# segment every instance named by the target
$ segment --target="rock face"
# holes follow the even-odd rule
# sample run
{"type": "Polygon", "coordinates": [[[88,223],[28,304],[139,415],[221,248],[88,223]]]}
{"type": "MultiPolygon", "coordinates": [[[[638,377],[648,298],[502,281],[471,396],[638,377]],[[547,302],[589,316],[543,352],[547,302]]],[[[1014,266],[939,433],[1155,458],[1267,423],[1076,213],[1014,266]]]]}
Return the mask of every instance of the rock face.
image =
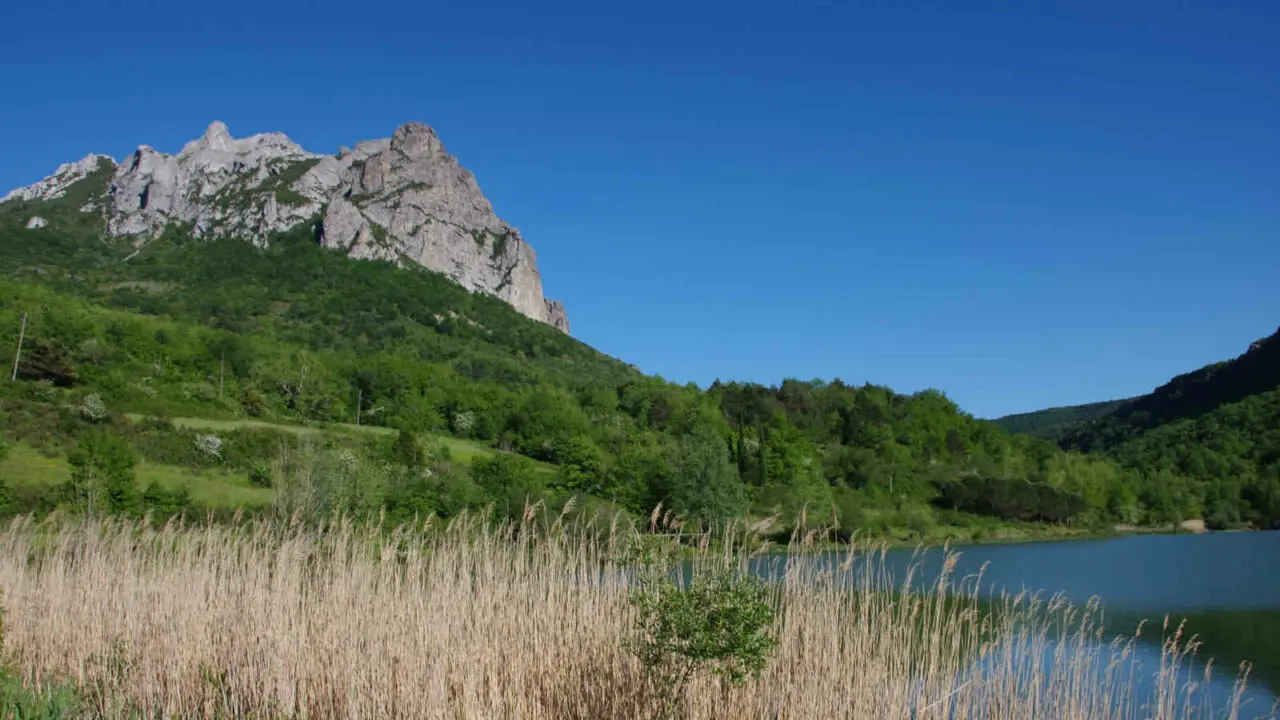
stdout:
{"type": "Polygon", "coordinates": [[[0,199],[0,203],[11,201],[44,201],[57,199],[64,196],[70,187],[99,169],[101,163],[107,163],[111,167],[115,166],[114,160],[108,156],[92,154],[76,162],[63,164],[50,176],[29,186],[13,190],[0,199]]]}
{"type": "Polygon", "coordinates": [[[364,141],[330,156],[307,152],[281,133],[268,133],[235,140],[222,122],[216,122],[174,156],[141,146],[119,166],[105,156],[92,155],[76,163],[62,165],[53,176],[4,197],[27,201],[54,199],[109,160],[115,170],[104,197],[85,203],[82,212],[104,212],[108,234],[133,237],[140,244],[178,223],[198,237],[236,237],[261,245],[273,234],[319,218],[317,236],[322,245],[343,250],[352,257],[418,264],[446,275],[472,291],[495,295],[526,315],[568,333],[568,320],[562,303],[545,299],[534,251],[517,230],[498,218],[472,174],[447,153],[433,129],[420,123],[405,123],[388,139],[364,141]]]}
{"type": "Polygon", "coordinates": [[[320,156],[307,152],[279,132],[233,140],[223,122],[213,122],[201,138],[188,143],[175,157],[142,145],[117,170],[109,188],[108,232],[114,235],[153,236],[172,223],[188,223],[197,238],[217,235],[243,238],[261,244],[271,233],[285,230],[317,213],[325,196],[317,191],[312,197],[285,195],[291,202],[282,202],[281,173],[304,164],[314,165],[320,156]]]}
{"type": "Polygon", "coordinates": [[[39,216],[32,216],[25,225],[26,229],[38,229],[46,227],[48,225],[48,221],[44,218],[39,216]]]}

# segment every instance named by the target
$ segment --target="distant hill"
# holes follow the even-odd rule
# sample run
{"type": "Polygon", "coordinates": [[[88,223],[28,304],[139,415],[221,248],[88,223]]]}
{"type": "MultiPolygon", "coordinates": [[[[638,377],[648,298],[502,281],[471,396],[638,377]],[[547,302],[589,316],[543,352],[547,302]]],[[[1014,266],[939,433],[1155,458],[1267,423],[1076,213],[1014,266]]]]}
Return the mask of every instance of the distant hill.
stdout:
{"type": "Polygon", "coordinates": [[[1074,427],[1060,437],[1063,447],[1085,451],[1110,449],[1159,427],[1181,420],[1200,418],[1223,406],[1239,402],[1252,396],[1280,389],[1280,329],[1274,334],[1252,343],[1246,352],[1234,359],[1211,364],[1189,373],[1177,376],[1151,393],[1125,401],[1108,413],[1074,427]]]}
{"type": "Polygon", "coordinates": [[[1007,415],[991,421],[1008,432],[1057,441],[1069,430],[1080,424],[1104,417],[1129,401],[1125,399],[1107,401],[1071,406],[1056,407],[1032,412],[1007,415]]]}

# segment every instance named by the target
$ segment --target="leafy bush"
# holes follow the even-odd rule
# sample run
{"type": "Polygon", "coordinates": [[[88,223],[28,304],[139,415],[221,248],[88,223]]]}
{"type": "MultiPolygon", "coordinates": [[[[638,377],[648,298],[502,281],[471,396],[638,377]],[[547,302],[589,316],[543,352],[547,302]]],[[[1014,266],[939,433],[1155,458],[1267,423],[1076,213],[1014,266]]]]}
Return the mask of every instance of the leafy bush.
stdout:
{"type": "Polygon", "coordinates": [[[251,485],[264,488],[271,487],[272,483],[270,466],[265,462],[259,461],[252,466],[248,472],[248,479],[251,485]]]}
{"type": "Polygon", "coordinates": [[[689,681],[700,672],[709,672],[735,685],[764,671],[778,643],[771,631],[776,616],[767,589],[760,580],[730,567],[713,566],[696,575],[685,589],[672,580],[667,556],[652,542],[641,542],[635,555],[638,583],[628,598],[636,613],[633,634],[623,642],[644,666],[651,717],[663,719],[678,717],[689,681]]]}
{"type": "Polygon", "coordinates": [[[106,419],[107,415],[107,408],[100,395],[96,393],[92,393],[84,398],[79,408],[79,412],[82,418],[88,422],[99,423],[106,419]]]}

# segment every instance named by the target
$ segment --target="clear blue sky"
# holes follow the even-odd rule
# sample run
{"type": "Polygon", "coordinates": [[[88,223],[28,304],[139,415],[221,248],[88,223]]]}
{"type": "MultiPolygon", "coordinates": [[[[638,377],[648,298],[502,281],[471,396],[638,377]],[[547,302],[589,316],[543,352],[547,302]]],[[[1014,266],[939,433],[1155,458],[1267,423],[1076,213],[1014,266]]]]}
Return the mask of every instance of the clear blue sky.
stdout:
{"type": "Polygon", "coordinates": [[[236,136],[279,129],[316,152],[391,133],[402,121],[426,121],[475,174],[498,211],[535,245],[548,295],[565,301],[577,338],[671,380],[706,384],[717,377],[773,383],[789,377],[879,382],[905,392],[936,386],[978,417],[1139,394],[1186,370],[1237,354],[1280,323],[1280,3],[1128,1],[933,3],[841,0],[585,2],[225,2],[72,2],[19,3],[7,8],[0,83],[1,187],[24,185],[93,150],[121,157],[143,142],[171,152],[221,118],[236,136]]]}

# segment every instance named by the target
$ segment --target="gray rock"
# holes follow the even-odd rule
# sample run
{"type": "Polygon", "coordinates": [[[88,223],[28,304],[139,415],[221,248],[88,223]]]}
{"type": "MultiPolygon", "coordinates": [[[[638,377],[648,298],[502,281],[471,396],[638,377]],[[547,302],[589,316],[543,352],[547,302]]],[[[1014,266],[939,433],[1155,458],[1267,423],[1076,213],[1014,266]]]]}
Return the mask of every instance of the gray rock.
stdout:
{"type": "MultiPolygon", "coordinates": [[[[362,141],[329,157],[308,152],[279,132],[234,139],[222,122],[213,122],[203,136],[186,144],[176,156],[143,145],[117,167],[105,195],[88,201],[80,210],[105,213],[108,234],[135,237],[140,244],[174,223],[185,224],[196,237],[236,237],[261,245],[272,235],[320,216],[320,243],[359,258],[418,264],[446,275],[471,291],[493,294],[526,315],[567,332],[570,326],[562,304],[544,298],[534,251],[515,228],[499,219],[471,173],[446,151],[434,130],[421,123],[405,123],[389,138],[362,141]]],[[[11,192],[5,199],[52,199],[111,159],[92,155],[76,163],[61,166],[55,174],[34,185],[11,192]]]]}
{"type": "Polygon", "coordinates": [[[267,208],[269,201],[275,200],[277,188],[271,186],[273,176],[298,163],[321,159],[319,155],[307,152],[280,133],[267,133],[234,140],[224,123],[212,122],[202,137],[187,143],[176,157],[161,153],[148,146],[140,146],[130,160],[118,168],[109,191],[112,203],[107,230],[114,235],[155,235],[171,223],[190,223],[196,236],[226,235],[262,243],[271,233],[286,230],[318,212],[327,192],[317,187],[296,206],[267,208]]]}
{"type": "Polygon", "coordinates": [[[39,216],[32,216],[25,225],[26,229],[37,229],[46,227],[48,225],[48,221],[44,218],[39,216]]]}
{"type": "Polygon", "coordinates": [[[115,167],[115,161],[107,155],[91,154],[78,161],[60,165],[53,174],[29,186],[13,190],[0,199],[0,203],[11,201],[46,201],[63,197],[70,186],[84,179],[99,168],[103,162],[115,167]]]}
{"type": "Polygon", "coordinates": [[[354,257],[411,261],[447,275],[469,290],[493,294],[528,316],[567,331],[568,325],[562,304],[553,309],[544,298],[535,253],[517,230],[498,218],[472,175],[447,153],[434,130],[420,123],[409,123],[397,129],[390,141],[375,145],[363,142],[341,159],[354,158],[324,216],[323,244],[345,250],[354,257]]]}

